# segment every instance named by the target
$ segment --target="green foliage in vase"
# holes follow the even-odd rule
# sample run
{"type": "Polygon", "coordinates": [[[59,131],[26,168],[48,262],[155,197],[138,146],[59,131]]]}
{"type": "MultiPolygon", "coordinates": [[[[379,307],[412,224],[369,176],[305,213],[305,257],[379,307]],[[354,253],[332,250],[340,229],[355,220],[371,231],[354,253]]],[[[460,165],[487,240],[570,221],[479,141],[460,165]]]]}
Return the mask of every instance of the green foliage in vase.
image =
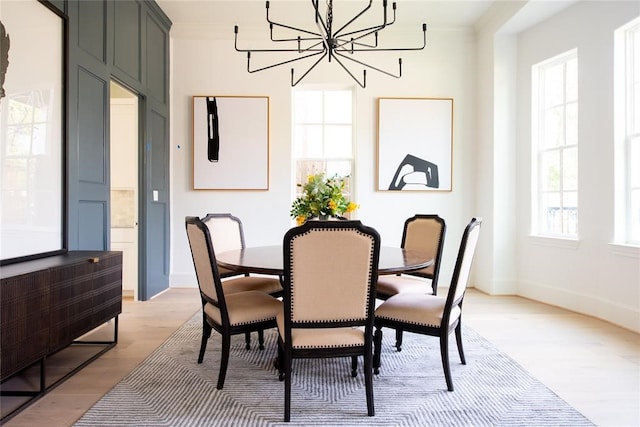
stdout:
{"type": "Polygon", "coordinates": [[[292,205],[290,213],[293,218],[296,218],[298,225],[313,217],[338,216],[356,210],[359,206],[346,198],[344,194],[345,182],[345,177],[340,177],[337,175],[327,178],[323,172],[315,175],[310,175],[305,184],[297,184],[303,190],[302,195],[295,199],[292,205]]]}

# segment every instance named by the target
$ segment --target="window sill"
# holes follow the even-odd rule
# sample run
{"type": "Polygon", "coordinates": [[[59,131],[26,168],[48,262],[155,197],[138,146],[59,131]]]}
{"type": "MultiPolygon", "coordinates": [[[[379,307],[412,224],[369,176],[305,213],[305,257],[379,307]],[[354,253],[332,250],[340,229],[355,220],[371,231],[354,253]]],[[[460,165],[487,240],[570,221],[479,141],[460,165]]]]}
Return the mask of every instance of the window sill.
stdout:
{"type": "Polygon", "coordinates": [[[579,245],[580,241],[574,238],[565,238],[546,236],[534,235],[530,235],[529,239],[531,243],[540,246],[553,247],[557,248],[570,249],[577,249],[579,245]]]}
{"type": "Polygon", "coordinates": [[[619,256],[627,257],[631,258],[640,259],[640,246],[628,244],[612,243],[608,245],[612,248],[611,249],[612,254],[619,256]]]}

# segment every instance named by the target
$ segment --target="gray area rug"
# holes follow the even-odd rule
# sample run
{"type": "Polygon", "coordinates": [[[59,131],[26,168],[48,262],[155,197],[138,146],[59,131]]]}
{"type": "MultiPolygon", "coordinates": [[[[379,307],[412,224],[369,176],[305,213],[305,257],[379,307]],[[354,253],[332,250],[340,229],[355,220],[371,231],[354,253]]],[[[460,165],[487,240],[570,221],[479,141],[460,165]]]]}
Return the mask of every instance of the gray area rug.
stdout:
{"type": "Polygon", "coordinates": [[[252,350],[245,350],[243,335],[234,337],[224,390],[216,390],[219,361],[220,335],[211,337],[203,364],[196,364],[201,334],[201,314],[198,313],[175,332],[169,339],[91,408],[75,425],[76,426],[319,426],[589,426],[593,424],[491,344],[468,327],[463,330],[467,366],[460,364],[454,337],[450,344],[450,359],[455,392],[447,392],[437,338],[405,333],[402,352],[394,351],[394,331],[385,329],[384,334],[381,372],[374,379],[375,417],[367,417],[364,381],[362,372],[355,379],[350,376],[350,359],[295,360],[293,368],[291,423],[284,423],[284,383],[279,381],[273,362],[276,355],[277,338],[275,330],[265,331],[265,351],[257,349],[257,335],[253,334],[252,350]]]}

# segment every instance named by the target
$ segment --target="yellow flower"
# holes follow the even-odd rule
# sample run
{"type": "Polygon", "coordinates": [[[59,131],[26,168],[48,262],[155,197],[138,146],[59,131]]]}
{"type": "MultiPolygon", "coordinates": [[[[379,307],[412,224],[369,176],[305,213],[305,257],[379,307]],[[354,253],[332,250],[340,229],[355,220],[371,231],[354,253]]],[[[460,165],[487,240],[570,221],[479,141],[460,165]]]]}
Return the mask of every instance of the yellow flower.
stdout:
{"type": "Polygon", "coordinates": [[[350,202],[345,196],[345,180],[349,177],[341,177],[337,175],[327,178],[325,173],[319,173],[308,175],[306,184],[297,184],[297,187],[301,189],[301,192],[292,203],[290,211],[291,217],[296,219],[297,224],[301,224],[308,219],[315,217],[324,217],[328,215],[336,215],[340,216],[346,212],[352,212],[360,206],[350,202]]]}

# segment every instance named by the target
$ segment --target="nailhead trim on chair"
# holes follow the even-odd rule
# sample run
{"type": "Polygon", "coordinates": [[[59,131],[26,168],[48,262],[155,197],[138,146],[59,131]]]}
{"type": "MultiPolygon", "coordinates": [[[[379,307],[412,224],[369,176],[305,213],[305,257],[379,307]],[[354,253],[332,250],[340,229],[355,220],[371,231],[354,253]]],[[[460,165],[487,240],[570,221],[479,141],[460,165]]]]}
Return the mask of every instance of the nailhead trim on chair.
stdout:
{"type": "MultiPolygon", "coordinates": [[[[335,232],[335,229],[316,229],[312,230],[309,230],[296,236],[291,240],[290,245],[291,249],[293,246],[293,242],[298,238],[314,232],[322,231],[323,232],[335,232]]],[[[347,230],[354,231],[359,235],[372,239],[369,235],[363,233],[359,230],[352,228],[346,228],[340,230],[347,230]]],[[[357,321],[365,318],[352,318],[348,319],[335,319],[335,321],[346,321],[344,322],[357,321]]],[[[294,311],[295,302],[293,294],[291,295],[291,302],[292,314],[294,311]]],[[[369,269],[369,273],[368,278],[370,282],[371,277],[372,263],[370,255],[369,269]]],[[[290,260],[293,264],[293,249],[290,252],[290,260]]],[[[296,321],[299,323],[312,323],[312,321],[296,321]]],[[[293,272],[290,280],[293,282],[294,281],[293,272]]],[[[366,299],[367,307],[369,302],[369,298],[366,299]]]]}

